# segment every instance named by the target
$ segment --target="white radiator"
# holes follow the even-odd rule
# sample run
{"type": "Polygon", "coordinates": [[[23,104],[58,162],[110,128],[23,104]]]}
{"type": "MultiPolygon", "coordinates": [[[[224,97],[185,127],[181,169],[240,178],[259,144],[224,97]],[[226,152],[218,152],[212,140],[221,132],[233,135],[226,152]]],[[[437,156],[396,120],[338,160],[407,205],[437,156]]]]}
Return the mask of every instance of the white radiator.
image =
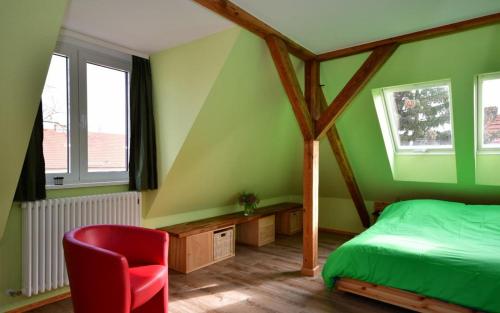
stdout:
{"type": "Polygon", "coordinates": [[[117,224],[139,226],[141,215],[140,192],[125,192],[112,194],[76,197],[53,199],[22,203],[23,221],[23,294],[27,297],[69,285],[64,258],[62,243],[63,234],[68,231],[81,226],[97,224],[117,224]]]}

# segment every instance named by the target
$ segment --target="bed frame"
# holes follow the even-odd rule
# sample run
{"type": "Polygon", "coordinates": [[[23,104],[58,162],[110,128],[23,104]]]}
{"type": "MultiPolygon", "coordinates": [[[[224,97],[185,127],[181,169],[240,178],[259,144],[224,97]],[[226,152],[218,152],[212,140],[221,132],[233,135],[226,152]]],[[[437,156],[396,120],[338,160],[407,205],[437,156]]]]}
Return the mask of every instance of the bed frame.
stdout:
{"type": "Polygon", "coordinates": [[[478,311],[442,301],[395,288],[387,287],[349,278],[341,278],[336,281],[336,288],[342,291],[351,293],[384,302],[418,312],[429,313],[478,313],[481,311],[478,311]]]}

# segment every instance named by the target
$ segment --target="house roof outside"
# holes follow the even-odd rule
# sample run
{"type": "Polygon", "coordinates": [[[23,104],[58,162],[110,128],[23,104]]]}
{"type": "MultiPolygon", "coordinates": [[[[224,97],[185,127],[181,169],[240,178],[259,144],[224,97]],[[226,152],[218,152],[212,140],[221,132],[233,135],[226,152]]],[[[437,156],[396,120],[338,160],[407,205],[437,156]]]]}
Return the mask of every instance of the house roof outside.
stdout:
{"type": "Polygon", "coordinates": [[[491,137],[490,141],[487,143],[492,144],[500,144],[500,115],[497,115],[495,119],[491,121],[485,123],[484,130],[484,134],[491,137]]]}
{"type": "MultiPolygon", "coordinates": [[[[127,169],[126,144],[126,138],[124,134],[114,134],[90,132],[88,135],[88,166],[90,172],[115,171],[123,171],[127,169]]],[[[50,129],[44,129],[44,138],[43,145],[45,160],[46,171],[49,173],[65,173],[68,169],[68,144],[66,131],[50,129]]]]}

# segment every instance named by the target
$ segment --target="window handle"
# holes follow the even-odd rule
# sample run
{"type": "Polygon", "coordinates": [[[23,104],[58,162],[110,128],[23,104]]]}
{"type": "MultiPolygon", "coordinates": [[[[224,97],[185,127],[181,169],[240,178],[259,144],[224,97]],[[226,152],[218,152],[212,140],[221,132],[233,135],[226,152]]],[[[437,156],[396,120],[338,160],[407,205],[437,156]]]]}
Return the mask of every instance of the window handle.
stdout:
{"type": "Polygon", "coordinates": [[[80,124],[81,128],[86,129],[87,127],[87,119],[86,115],[82,114],[81,116],[80,114],[80,124]]]}

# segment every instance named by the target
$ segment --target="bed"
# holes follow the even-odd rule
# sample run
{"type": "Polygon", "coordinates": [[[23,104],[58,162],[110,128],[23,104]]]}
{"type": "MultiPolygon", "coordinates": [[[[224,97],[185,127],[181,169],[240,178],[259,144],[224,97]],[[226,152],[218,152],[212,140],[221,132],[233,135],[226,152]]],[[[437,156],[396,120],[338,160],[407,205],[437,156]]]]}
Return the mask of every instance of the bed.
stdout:
{"type": "MultiPolygon", "coordinates": [[[[371,289],[413,295],[423,300],[429,297],[431,302],[435,299],[473,310],[463,312],[472,312],[476,310],[491,312],[500,312],[500,206],[488,205],[468,205],[460,203],[432,200],[412,200],[394,203],[384,210],[375,225],[341,246],[329,255],[322,272],[323,279],[328,288],[333,288],[336,284],[339,289],[363,295],[374,293],[371,289]]],[[[376,295],[371,297],[388,302],[381,296],[376,295]]],[[[422,313],[426,311],[427,305],[423,305],[422,313]]]]}

